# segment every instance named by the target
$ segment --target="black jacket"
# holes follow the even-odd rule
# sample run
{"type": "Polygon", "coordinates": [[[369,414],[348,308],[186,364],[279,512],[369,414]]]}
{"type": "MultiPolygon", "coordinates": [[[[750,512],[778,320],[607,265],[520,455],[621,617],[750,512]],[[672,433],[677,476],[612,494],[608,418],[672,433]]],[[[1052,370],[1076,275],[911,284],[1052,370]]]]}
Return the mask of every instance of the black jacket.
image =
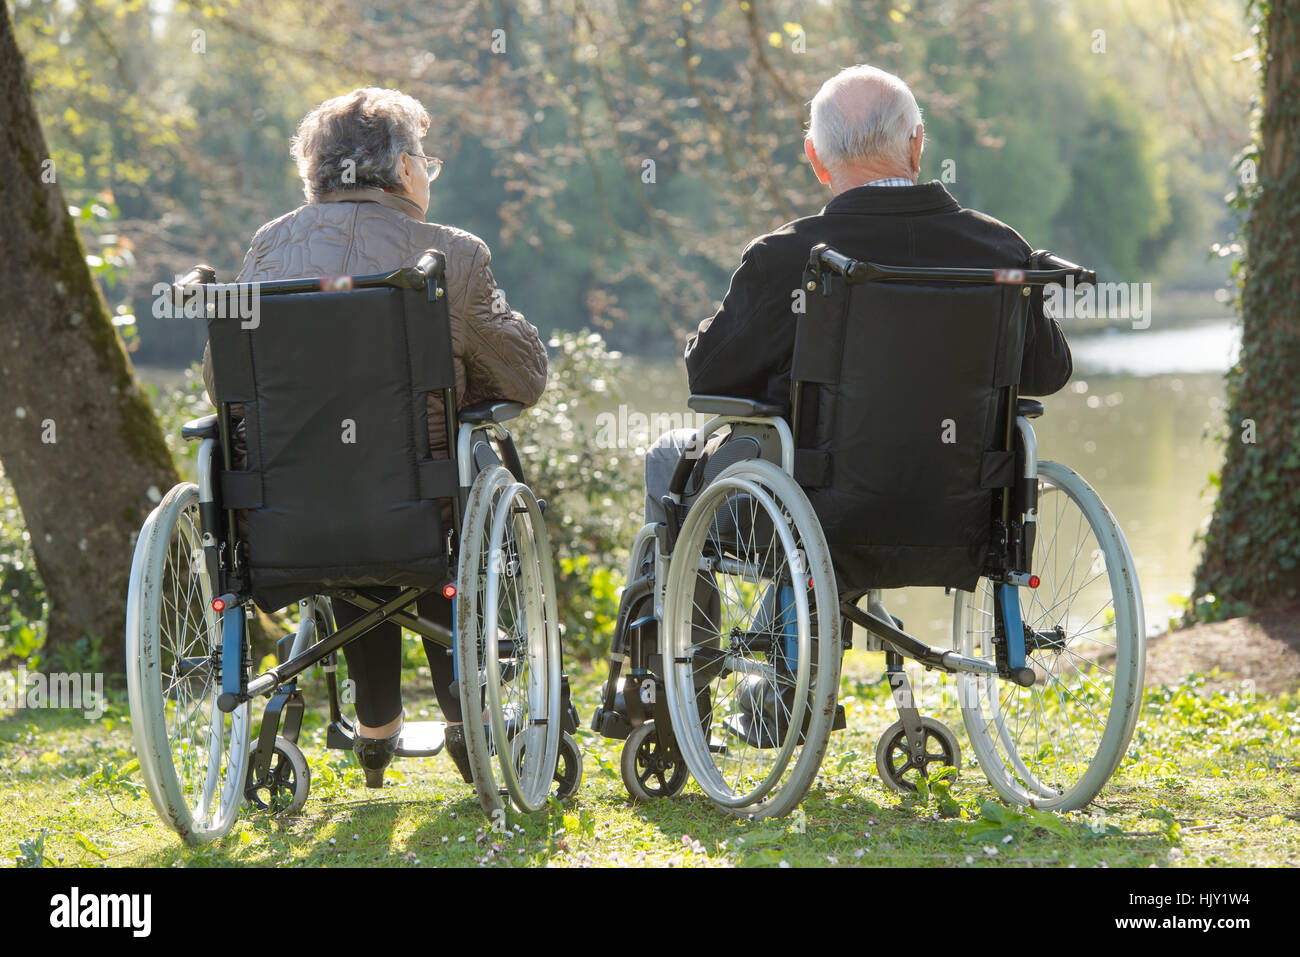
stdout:
{"type": "MultiPolygon", "coordinates": [[[[885,264],[919,266],[1024,267],[1032,250],[1013,228],[977,211],[962,208],[938,181],[911,187],[857,187],[834,197],[821,213],[793,221],[749,243],[718,314],[703,321],[686,346],[686,362],[691,393],[750,397],[788,407],[790,370],[795,330],[792,299],[813,244],[825,243],[849,257],[885,264]]],[[[1033,293],[1030,323],[1026,333],[1019,389],[1021,395],[1047,395],[1062,389],[1073,371],[1069,348],[1057,322],[1044,315],[1041,287],[1033,293]]]]}

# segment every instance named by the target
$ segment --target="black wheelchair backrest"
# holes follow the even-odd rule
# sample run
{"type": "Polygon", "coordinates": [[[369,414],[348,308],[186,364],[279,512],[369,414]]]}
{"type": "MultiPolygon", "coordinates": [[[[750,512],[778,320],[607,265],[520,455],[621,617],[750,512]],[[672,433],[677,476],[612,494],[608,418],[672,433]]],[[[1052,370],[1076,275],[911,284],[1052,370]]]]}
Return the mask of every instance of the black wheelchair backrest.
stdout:
{"type": "Polygon", "coordinates": [[[221,508],[247,510],[248,576],[254,600],[267,610],[330,587],[389,585],[437,586],[448,574],[442,505],[459,494],[452,422],[434,423],[448,435],[449,459],[431,458],[427,394],[442,393],[446,417],[455,417],[455,378],[441,254],[407,270],[387,276],[250,284],[255,315],[208,316],[216,402],[225,414],[231,404],[242,404],[248,468],[220,472],[221,508]]]}
{"type": "Polygon", "coordinates": [[[987,559],[998,491],[1014,483],[1014,456],[1007,432],[1007,404],[1019,379],[1029,301],[1028,286],[1012,282],[885,281],[812,268],[805,274],[806,312],[799,317],[792,371],[797,480],[804,486],[824,528],[844,588],[918,585],[973,587],[987,559]]]}

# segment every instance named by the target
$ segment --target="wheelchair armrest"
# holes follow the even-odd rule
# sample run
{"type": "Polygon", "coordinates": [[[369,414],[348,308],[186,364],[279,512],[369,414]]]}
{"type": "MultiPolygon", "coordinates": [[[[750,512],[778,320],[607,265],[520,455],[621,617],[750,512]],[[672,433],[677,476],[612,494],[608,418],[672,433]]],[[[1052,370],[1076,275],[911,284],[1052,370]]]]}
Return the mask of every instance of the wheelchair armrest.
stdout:
{"type": "Polygon", "coordinates": [[[1044,413],[1044,406],[1040,401],[1024,398],[1018,398],[1017,403],[1017,415],[1032,419],[1039,417],[1044,413]]]}
{"type": "Polygon", "coordinates": [[[181,432],[183,439],[190,440],[211,438],[215,439],[219,437],[218,414],[213,413],[206,416],[188,421],[182,427],[181,432]]]}
{"type": "Polygon", "coordinates": [[[709,395],[692,395],[688,401],[688,406],[694,411],[708,414],[732,416],[774,418],[782,416],[784,409],[780,406],[745,398],[709,395]]]}
{"type": "Polygon", "coordinates": [[[488,400],[462,408],[459,412],[459,417],[462,424],[472,424],[499,423],[515,418],[520,415],[524,407],[522,403],[499,400],[488,400]]]}

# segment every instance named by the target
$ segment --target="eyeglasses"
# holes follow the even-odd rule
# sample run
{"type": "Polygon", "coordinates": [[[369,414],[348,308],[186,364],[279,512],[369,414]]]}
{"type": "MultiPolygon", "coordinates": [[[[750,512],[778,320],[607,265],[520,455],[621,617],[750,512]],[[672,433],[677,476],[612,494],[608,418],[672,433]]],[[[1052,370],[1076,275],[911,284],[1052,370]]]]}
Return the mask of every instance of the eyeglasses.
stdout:
{"type": "Polygon", "coordinates": [[[416,153],[417,154],[407,154],[427,161],[426,162],[427,179],[431,182],[437,179],[443,167],[443,161],[435,157],[431,157],[416,153]]]}

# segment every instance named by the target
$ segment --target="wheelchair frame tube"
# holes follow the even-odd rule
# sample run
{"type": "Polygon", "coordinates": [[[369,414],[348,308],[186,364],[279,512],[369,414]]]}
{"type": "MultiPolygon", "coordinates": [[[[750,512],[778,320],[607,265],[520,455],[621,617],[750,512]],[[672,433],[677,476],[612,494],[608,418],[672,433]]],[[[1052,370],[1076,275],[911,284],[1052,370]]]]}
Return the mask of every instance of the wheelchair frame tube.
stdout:
{"type": "Polygon", "coordinates": [[[221,588],[219,545],[220,515],[215,499],[213,474],[215,441],[208,437],[200,442],[197,457],[197,482],[199,490],[200,532],[205,562],[210,580],[217,589],[221,588]]]}
{"type": "MultiPolygon", "coordinates": [[[[394,612],[388,616],[389,620],[404,628],[447,647],[451,646],[454,634],[454,614],[455,600],[451,599],[453,606],[453,627],[450,631],[432,620],[414,613],[403,611],[394,612]]],[[[370,611],[381,606],[384,602],[364,592],[353,590],[339,590],[338,596],[365,611],[370,611]]]]}
{"type": "Polygon", "coordinates": [[[928,645],[894,626],[857,607],[853,602],[841,602],[840,610],[843,616],[881,639],[889,649],[931,667],[936,667],[950,673],[956,672],[995,675],[999,672],[996,663],[968,657],[952,651],[928,645]]]}
{"type": "Polygon", "coordinates": [[[222,698],[233,702],[243,700],[245,691],[241,681],[243,674],[242,663],[245,613],[242,604],[235,604],[222,612],[222,698]],[[227,694],[233,697],[228,700],[227,694]]]}
{"type": "MultiPolygon", "coordinates": [[[[455,426],[456,418],[456,396],[454,386],[442,389],[444,406],[444,421],[448,453],[449,456],[458,451],[458,446],[455,426]]],[[[462,498],[463,490],[452,499],[453,523],[458,540],[460,535],[464,505],[462,498]]]]}
{"type": "Polygon", "coordinates": [[[398,596],[369,611],[353,622],[324,639],[319,640],[314,647],[269,670],[248,683],[247,690],[239,699],[246,700],[273,692],[278,687],[369,630],[375,625],[388,619],[420,598],[429,590],[418,588],[405,588],[398,596]]]}
{"type": "MultiPolygon", "coordinates": [[[[237,587],[240,570],[238,556],[238,529],[235,510],[226,508],[227,523],[226,539],[230,544],[229,568],[232,582],[218,582],[220,591],[239,592],[243,591],[237,587]]],[[[227,472],[233,469],[233,453],[230,426],[230,402],[221,402],[218,407],[218,427],[224,468],[227,472]]]]}
{"type": "Polygon", "coordinates": [[[1026,507],[1023,527],[1024,543],[1024,567],[1020,570],[1028,574],[1033,571],[1033,552],[1036,536],[1038,516],[1037,510],[1038,450],[1036,435],[1028,418],[1024,416],[1018,416],[1016,422],[1025,450],[1025,459],[1023,473],[1021,479],[1024,484],[1025,502],[1026,507]]]}
{"type": "Polygon", "coordinates": [[[798,628],[796,602],[794,595],[794,584],[781,584],[775,597],[775,610],[781,619],[782,653],[787,662],[798,662],[798,628]]]}
{"type": "MultiPolygon", "coordinates": [[[[1008,405],[1005,425],[1004,444],[1004,449],[1009,452],[1014,452],[1014,437],[1016,428],[1018,399],[1018,385],[1013,384],[1007,388],[1007,399],[1008,405]]],[[[1005,528],[1009,528],[1011,513],[1013,490],[1010,486],[1002,489],[1001,500],[1001,518],[1005,528]]]]}
{"type": "Polygon", "coordinates": [[[1013,673],[1026,666],[1026,652],[1024,628],[1019,599],[1019,588],[1013,584],[999,583],[994,585],[1000,609],[1007,649],[1008,667],[1013,673]]]}

